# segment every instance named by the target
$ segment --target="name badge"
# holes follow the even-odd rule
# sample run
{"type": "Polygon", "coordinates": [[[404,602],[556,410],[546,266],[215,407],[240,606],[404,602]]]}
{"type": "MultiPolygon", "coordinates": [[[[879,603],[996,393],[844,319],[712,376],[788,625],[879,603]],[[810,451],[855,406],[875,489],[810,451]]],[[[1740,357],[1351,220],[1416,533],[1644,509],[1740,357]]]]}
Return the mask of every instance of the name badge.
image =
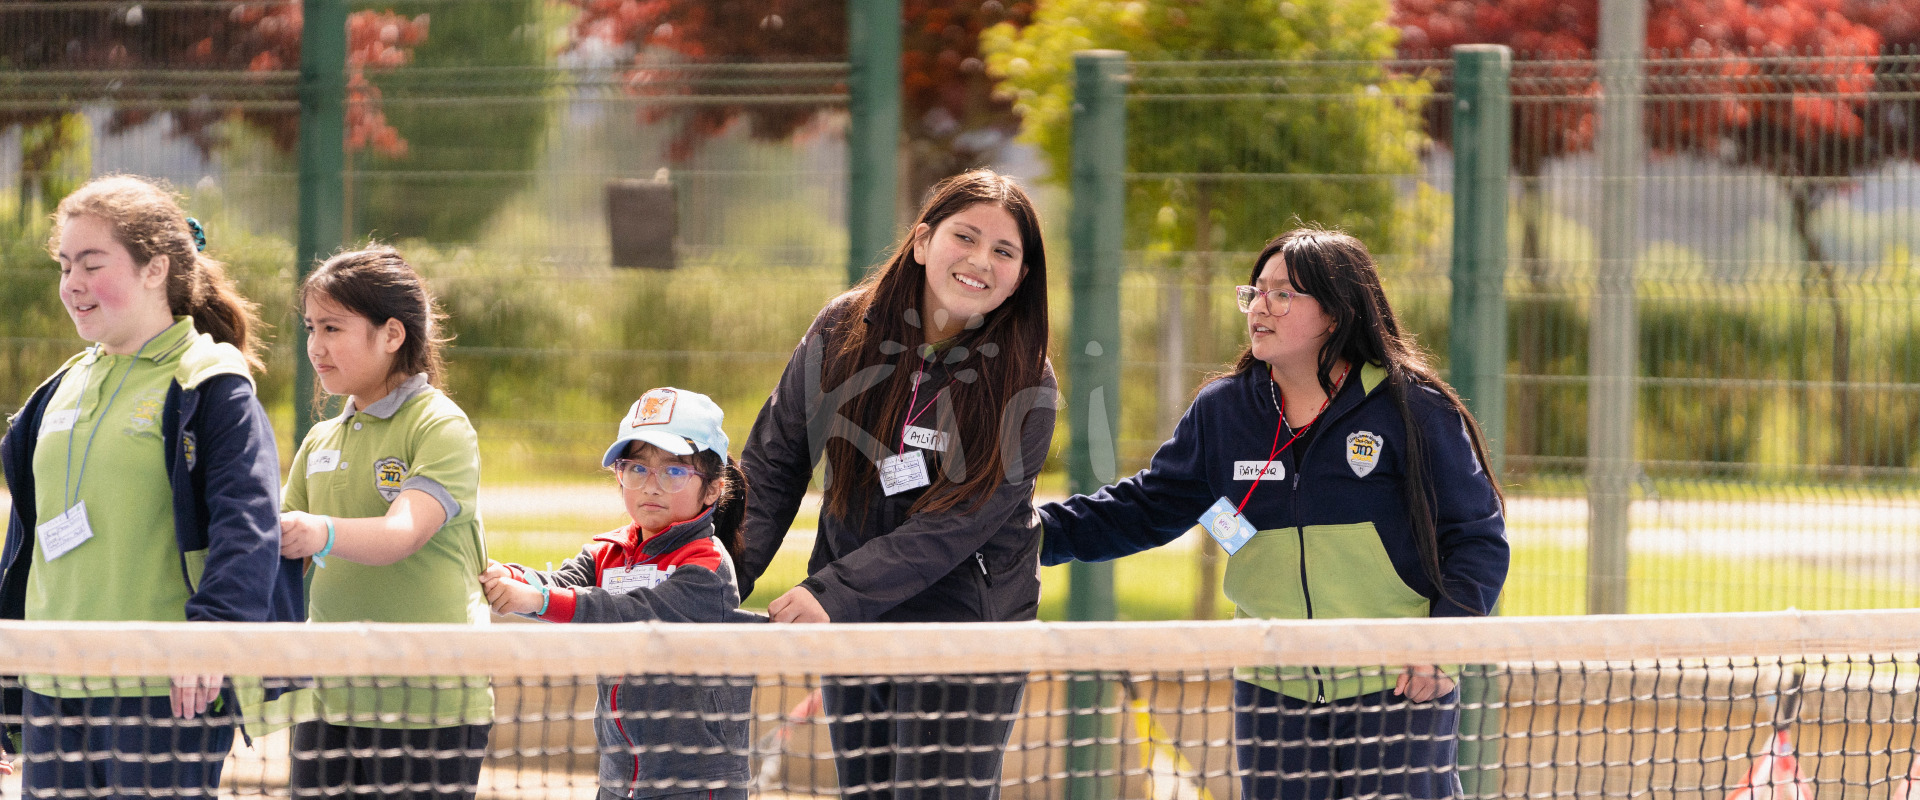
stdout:
{"type": "Polygon", "coordinates": [[[913,450],[904,454],[893,456],[879,462],[880,479],[884,494],[890,496],[912,489],[929,485],[930,481],[922,450],[913,450]]]}
{"type": "Polygon", "coordinates": [[[79,409],[68,409],[61,411],[49,412],[43,416],[40,433],[41,436],[73,430],[79,416],[79,409]]]}
{"type": "Polygon", "coordinates": [[[340,450],[316,450],[309,454],[306,474],[310,476],[321,472],[332,471],[338,468],[340,457],[340,450]]]}
{"type": "Polygon", "coordinates": [[[36,534],[43,549],[45,560],[51,562],[76,548],[92,537],[83,499],[54,519],[36,527],[36,534]]]}
{"type": "Polygon", "coordinates": [[[1257,531],[1238,513],[1233,503],[1223,497],[1216,501],[1200,518],[1200,524],[1220,545],[1229,555],[1233,555],[1253,537],[1257,531]]]}
{"type": "Polygon", "coordinates": [[[614,569],[604,570],[601,575],[600,587],[614,594],[626,594],[638,589],[653,589],[666,580],[672,573],[672,568],[662,570],[654,565],[642,565],[614,569]]]}
{"type": "Polygon", "coordinates": [[[1239,481],[1262,480],[1260,481],[1281,480],[1285,478],[1285,472],[1283,464],[1275,459],[1271,464],[1265,461],[1234,461],[1233,479],[1239,481]]]}
{"type": "Polygon", "coordinates": [[[940,431],[910,425],[905,427],[904,440],[905,444],[913,447],[944,452],[948,449],[948,434],[940,431]]]}

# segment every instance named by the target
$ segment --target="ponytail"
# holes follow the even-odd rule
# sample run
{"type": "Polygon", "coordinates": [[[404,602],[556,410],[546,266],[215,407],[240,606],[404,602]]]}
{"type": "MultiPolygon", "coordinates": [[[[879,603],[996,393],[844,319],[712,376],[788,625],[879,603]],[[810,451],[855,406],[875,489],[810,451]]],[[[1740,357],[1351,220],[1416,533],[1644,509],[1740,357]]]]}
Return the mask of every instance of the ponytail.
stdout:
{"type": "Polygon", "coordinates": [[[721,471],[725,487],[720,498],[716,501],[713,518],[716,536],[737,564],[745,555],[743,532],[747,481],[737,461],[730,461],[721,471]]]}
{"type": "Polygon", "coordinates": [[[722,493],[713,506],[712,523],[714,527],[714,537],[719,540],[733,560],[737,563],[745,556],[743,528],[748,483],[736,460],[730,460],[723,465],[719,454],[709,450],[701,450],[692,456],[696,466],[703,472],[722,482],[722,493]]]}
{"type": "Polygon", "coordinates": [[[252,333],[259,324],[256,304],[242,296],[222,263],[201,253],[195,253],[188,269],[179,274],[170,269],[168,288],[169,304],[176,315],[190,316],[197,331],[208,334],[217,341],[227,343],[240,350],[252,370],[264,372],[265,366],[258,352],[258,340],[252,333]]]}

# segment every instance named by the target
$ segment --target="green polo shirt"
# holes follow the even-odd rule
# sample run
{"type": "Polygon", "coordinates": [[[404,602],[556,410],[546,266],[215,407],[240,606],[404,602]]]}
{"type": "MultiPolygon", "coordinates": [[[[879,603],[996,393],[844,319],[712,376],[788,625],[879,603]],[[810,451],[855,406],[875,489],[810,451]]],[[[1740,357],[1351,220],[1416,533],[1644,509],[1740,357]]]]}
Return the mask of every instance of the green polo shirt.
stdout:
{"type": "MultiPolygon", "coordinates": [[[[316,622],[354,621],[488,624],[490,611],[477,576],[486,564],[483,528],[476,505],[480,470],[477,437],[466,415],[443,393],[429,385],[424,375],[416,375],[380,401],[315,425],[297,450],[283,494],[283,508],[342,518],[381,517],[402,491],[419,489],[441,503],[447,519],[422,548],[394,564],[377,566],[355,563],[336,556],[311,572],[309,617],[316,622]]],[[[315,709],[332,724],[382,728],[429,728],[489,722],[492,715],[492,693],[486,676],[439,676],[423,678],[375,678],[378,688],[322,679],[315,709]]]]}
{"type": "MultiPolygon", "coordinates": [[[[174,529],[173,502],[164,446],[162,414],[170,386],[177,382],[188,388],[218,373],[248,374],[244,357],[235,349],[196,332],[190,317],[182,317],[132,355],[111,355],[94,347],[71,360],[44,413],[33,456],[37,528],[26,592],[24,619],[51,621],[185,621],[185,605],[204,565],[205,551],[186,553],[186,577],[174,529]],[[49,559],[48,524],[83,502],[89,538],[49,559]]],[[[86,689],[64,678],[56,684],[34,679],[34,691],[52,696],[165,695],[168,681],[161,677],[137,686],[93,678],[86,689]]]]}

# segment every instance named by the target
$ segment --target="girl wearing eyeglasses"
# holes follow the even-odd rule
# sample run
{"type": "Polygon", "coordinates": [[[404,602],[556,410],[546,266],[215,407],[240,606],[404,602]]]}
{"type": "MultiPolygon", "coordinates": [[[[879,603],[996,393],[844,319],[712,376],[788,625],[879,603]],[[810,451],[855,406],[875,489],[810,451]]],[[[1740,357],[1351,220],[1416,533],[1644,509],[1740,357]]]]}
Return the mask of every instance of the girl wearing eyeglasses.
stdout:
{"type": "MultiPolygon", "coordinates": [[[[749,496],[741,591],[748,594],[789,531],[817,463],[826,460],[825,492],[807,577],[768,606],[774,622],[958,622],[1033,620],[1038,609],[1038,529],[1031,509],[1034,484],[1051,442],[1057,391],[1049,363],[1045,254],[1032,201],[1014,181],[979,169],[941,182],[883,270],[829,304],[803,336],[774,392],[760,411],[741,458],[754,483],[749,496]]],[[[843,794],[872,800],[902,796],[997,797],[1003,751],[1023,691],[1022,676],[829,680],[823,691],[843,794]]]]}
{"type": "MultiPolygon", "coordinates": [[[[1306,227],[1274,238],[1255,260],[1250,285],[1236,288],[1251,342],[1231,370],[1206,384],[1147,469],[1117,484],[1039,508],[1045,529],[1042,563],[1109,560],[1172,542],[1197,524],[1229,553],[1223,588],[1239,617],[1297,619],[1475,616],[1490,614],[1508,570],[1502,497],[1486,467],[1489,462],[1479,427],[1452,389],[1442,382],[1391,311],[1374,261],[1361,241],[1342,233],[1306,227]]],[[[1457,668],[1443,665],[1413,664],[1368,667],[1242,670],[1235,675],[1235,741],[1244,797],[1296,800],[1369,796],[1456,797],[1457,668]]]]}
{"type": "MultiPolygon", "coordinates": [[[[283,493],[282,554],[311,560],[309,617],[318,623],[351,621],[488,624],[490,617],[477,575],[486,561],[477,497],[480,469],[476,433],[462,410],[438,387],[444,372],[438,309],[424,281],[396,250],[376,247],[329,257],[301,286],[299,301],[308,336],[306,354],[317,373],[316,409],[331,395],[347,399],[340,415],[314,425],[298,448],[283,493]]],[[[430,676],[351,685],[322,678],[313,699],[318,718],[298,721],[292,731],[289,783],[294,797],[375,793],[383,796],[473,798],[491,730],[493,695],[487,676],[430,676]]]]}
{"type": "MultiPolygon", "coordinates": [[[[729,456],[721,409],[705,395],[673,388],[657,388],[644,393],[618,425],[616,438],[602,459],[612,471],[632,524],[594,537],[579,554],[553,572],[540,572],[520,565],[492,563],[480,577],[494,612],[526,615],[550,622],[610,623],[652,621],[709,623],[758,620],[737,610],[741,597],[734,575],[747,482],[729,456]]],[[[595,729],[600,748],[599,782],[601,798],[658,798],[745,799],[751,779],[748,762],[752,677],[677,676],[672,679],[630,677],[600,680],[595,729]]]]}

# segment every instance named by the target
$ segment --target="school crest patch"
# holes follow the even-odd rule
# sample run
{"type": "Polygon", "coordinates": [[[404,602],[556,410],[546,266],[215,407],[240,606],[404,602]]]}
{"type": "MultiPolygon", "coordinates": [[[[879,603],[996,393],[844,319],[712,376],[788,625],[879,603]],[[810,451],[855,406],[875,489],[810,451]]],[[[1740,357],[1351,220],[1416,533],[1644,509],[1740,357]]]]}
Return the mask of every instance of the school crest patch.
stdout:
{"type": "Polygon", "coordinates": [[[662,388],[647,391],[635,405],[633,412],[627,423],[627,427],[636,428],[647,425],[670,423],[678,395],[674,390],[662,388]]]}
{"type": "Polygon", "coordinates": [[[397,457],[390,457],[376,461],[373,468],[375,487],[384,500],[391,502],[398,497],[408,469],[406,463],[397,457]]]}
{"type": "Polygon", "coordinates": [[[135,397],[125,432],[129,435],[157,434],[164,406],[165,390],[147,390],[135,397]]]}
{"type": "Polygon", "coordinates": [[[1349,435],[1346,440],[1346,460],[1356,477],[1366,477],[1376,466],[1384,447],[1384,440],[1376,434],[1366,431],[1358,431],[1349,435]]]}

